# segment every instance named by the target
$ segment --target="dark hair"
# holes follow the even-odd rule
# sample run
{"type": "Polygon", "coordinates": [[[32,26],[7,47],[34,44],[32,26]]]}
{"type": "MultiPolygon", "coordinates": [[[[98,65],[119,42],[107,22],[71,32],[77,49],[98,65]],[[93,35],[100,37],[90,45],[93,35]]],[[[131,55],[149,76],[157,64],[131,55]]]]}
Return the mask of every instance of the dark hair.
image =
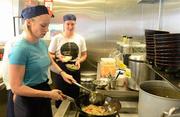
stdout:
{"type": "Polygon", "coordinates": [[[76,16],[72,14],[67,14],[63,16],[63,20],[65,21],[69,20],[73,20],[76,21],[76,16]]]}
{"type": "Polygon", "coordinates": [[[25,19],[29,19],[33,17],[39,16],[45,14],[49,14],[47,7],[43,5],[36,5],[38,6],[34,6],[28,7],[22,10],[21,15],[22,18],[25,19]]]}

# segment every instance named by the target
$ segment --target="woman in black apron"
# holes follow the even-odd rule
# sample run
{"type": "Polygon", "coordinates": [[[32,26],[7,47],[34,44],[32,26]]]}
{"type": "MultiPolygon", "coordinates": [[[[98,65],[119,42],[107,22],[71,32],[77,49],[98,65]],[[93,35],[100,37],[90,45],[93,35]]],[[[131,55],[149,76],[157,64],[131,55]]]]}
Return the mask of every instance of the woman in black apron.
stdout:
{"type": "MultiPolygon", "coordinates": [[[[64,16],[63,15],[64,25],[64,32],[59,34],[52,38],[51,42],[49,46],[49,53],[56,59],[56,63],[68,74],[72,75],[75,80],[79,83],[80,83],[80,63],[81,63],[86,60],[87,56],[87,50],[85,40],[82,36],[74,32],[75,28],[76,20],[76,16],[72,14],[68,14],[64,16]],[[74,66],[78,69],[71,69],[66,65],[74,66]],[[65,60],[66,57],[71,57],[71,59],[69,60],[65,60]]],[[[79,95],[79,87],[78,87],[75,85],[70,85],[65,82],[64,81],[59,74],[51,69],[54,72],[51,72],[52,78],[55,84],[55,87],[61,90],[62,90],[63,93],[74,98],[74,99],[78,97],[79,95]]],[[[62,101],[57,101],[56,104],[57,109],[62,101]]]]}

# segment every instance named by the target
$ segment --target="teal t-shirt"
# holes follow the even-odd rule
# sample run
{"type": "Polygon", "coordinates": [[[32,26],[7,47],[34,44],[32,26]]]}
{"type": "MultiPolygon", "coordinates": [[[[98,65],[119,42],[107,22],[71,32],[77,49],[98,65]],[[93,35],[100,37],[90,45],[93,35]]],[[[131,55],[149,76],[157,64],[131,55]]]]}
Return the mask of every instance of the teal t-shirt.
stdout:
{"type": "Polygon", "coordinates": [[[33,44],[28,42],[26,39],[19,39],[21,40],[17,41],[11,50],[10,54],[9,55],[9,60],[10,64],[25,65],[25,73],[23,81],[24,84],[30,86],[34,86],[43,82],[47,81],[48,77],[48,68],[50,64],[50,59],[48,55],[48,50],[47,46],[44,41],[40,39],[38,42],[33,44]]]}

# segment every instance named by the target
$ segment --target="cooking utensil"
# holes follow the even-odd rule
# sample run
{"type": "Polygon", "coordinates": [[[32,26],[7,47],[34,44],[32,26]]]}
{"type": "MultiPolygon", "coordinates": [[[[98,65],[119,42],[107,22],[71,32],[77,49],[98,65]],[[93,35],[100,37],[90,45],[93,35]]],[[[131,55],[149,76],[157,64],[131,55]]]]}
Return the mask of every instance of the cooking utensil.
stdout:
{"type": "Polygon", "coordinates": [[[118,99],[107,97],[105,100],[104,107],[105,105],[105,107],[108,111],[112,111],[112,108],[110,107],[115,107],[113,111],[117,111],[119,114],[121,107],[121,105],[118,99]]]}
{"type": "Polygon", "coordinates": [[[116,80],[119,76],[121,73],[122,75],[122,71],[119,70],[115,78],[111,78],[109,82],[109,88],[111,89],[115,89],[116,87],[116,83],[117,85],[116,80]]]}
{"type": "Polygon", "coordinates": [[[96,87],[96,88],[100,89],[104,89],[109,83],[109,78],[99,78],[101,79],[97,79],[93,81],[93,83],[96,87]]]}
{"type": "Polygon", "coordinates": [[[116,102],[115,100],[108,96],[105,98],[105,101],[103,105],[102,106],[110,113],[107,115],[101,115],[103,116],[99,115],[95,115],[89,114],[83,111],[82,108],[87,106],[91,104],[91,103],[88,99],[89,95],[87,94],[83,94],[85,95],[81,95],[77,98],[76,99],[75,101],[78,109],[80,113],[80,115],[87,117],[116,117],[116,114],[117,116],[120,109],[121,109],[121,105],[119,101],[116,102]],[[113,101],[115,102],[112,102],[113,101]],[[118,104],[115,104],[116,103],[118,104]]]}
{"type": "Polygon", "coordinates": [[[172,109],[171,107],[167,113],[167,111],[163,112],[162,117],[180,117],[180,107],[172,107],[172,109]]]}
{"type": "Polygon", "coordinates": [[[90,92],[89,98],[88,98],[91,103],[97,105],[102,105],[103,104],[105,100],[105,96],[102,94],[96,91],[93,91],[88,89],[80,84],[76,82],[74,82],[74,84],[81,88],[85,89],[86,91],[90,92]]]}
{"type": "Polygon", "coordinates": [[[93,104],[98,105],[103,105],[105,101],[105,95],[102,94],[97,92],[91,92],[89,97],[89,101],[93,104]]]}
{"type": "Polygon", "coordinates": [[[66,95],[66,99],[70,101],[71,102],[75,102],[74,98],[71,97],[66,95]]]}
{"type": "Polygon", "coordinates": [[[93,92],[93,91],[87,88],[76,82],[73,82],[75,85],[91,93],[93,92]]]}
{"type": "Polygon", "coordinates": [[[129,78],[127,79],[128,83],[128,88],[132,89],[133,90],[137,90],[138,92],[139,88],[139,84],[143,81],[150,80],[151,78],[150,72],[151,74],[151,72],[147,67],[145,63],[146,57],[145,58],[145,53],[140,53],[142,54],[132,54],[129,59],[129,67],[131,70],[131,78],[129,78]]]}
{"type": "Polygon", "coordinates": [[[124,74],[121,72],[125,70],[119,71],[122,69],[120,69],[117,74],[115,78],[111,80],[116,80],[119,76],[120,74],[124,74]]]}
{"type": "Polygon", "coordinates": [[[116,76],[117,77],[113,78],[111,76],[108,78],[103,78],[97,79],[93,81],[93,84],[96,85],[96,88],[103,89],[108,85],[112,84],[110,83],[116,80],[121,73],[121,71],[119,71],[116,76]]]}
{"type": "Polygon", "coordinates": [[[180,93],[176,90],[169,84],[165,81],[152,80],[150,81],[144,81],[144,82],[140,84],[139,98],[138,109],[138,113],[139,117],[161,117],[161,116],[163,112],[168,110],[172,107],[179,107],[180,103],[180,93]]]}

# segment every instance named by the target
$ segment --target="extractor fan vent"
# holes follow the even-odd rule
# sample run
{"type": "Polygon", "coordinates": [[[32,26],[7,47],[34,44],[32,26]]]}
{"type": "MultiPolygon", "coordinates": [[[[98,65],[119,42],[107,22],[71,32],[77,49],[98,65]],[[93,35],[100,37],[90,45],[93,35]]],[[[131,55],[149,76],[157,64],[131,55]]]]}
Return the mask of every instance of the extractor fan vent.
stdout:
{"type": "Polygon", "coordinates": [[[159,2],[159,0],[138,0],[138,3],[141,4],[150,4],[159,2]]]}

